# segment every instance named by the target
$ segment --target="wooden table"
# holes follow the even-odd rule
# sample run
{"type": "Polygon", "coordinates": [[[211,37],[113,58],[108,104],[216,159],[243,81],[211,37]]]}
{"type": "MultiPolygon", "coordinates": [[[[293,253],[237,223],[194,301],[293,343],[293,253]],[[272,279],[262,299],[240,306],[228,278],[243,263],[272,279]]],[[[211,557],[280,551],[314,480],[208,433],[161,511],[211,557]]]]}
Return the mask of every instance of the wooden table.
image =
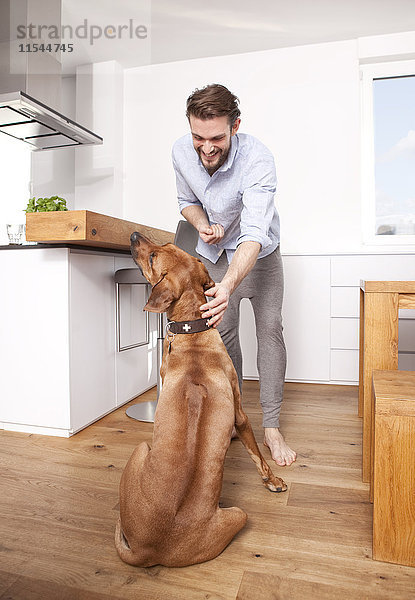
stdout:
{"type": "Polygon", "coordinates": [[[374,371],[373,376],[374,416],[372,447],[372,455],[373,469],[371,483],[371,495],[373,502],[373,559],[415,567],[415,372],[407,371],[388,371],[374,371]]]}
{"type": "Polygon", "coordinates": [[[364,482],[370,482],[370,455],[372,431],[372,373],[374,369],[389,370],[398,370],[398,312],[400,308],[406,308],[415,309],[415,281],[361,281],[360,300],[360,341],[359,364],[359,415],[363,417],[362,478],[364,482]]]}

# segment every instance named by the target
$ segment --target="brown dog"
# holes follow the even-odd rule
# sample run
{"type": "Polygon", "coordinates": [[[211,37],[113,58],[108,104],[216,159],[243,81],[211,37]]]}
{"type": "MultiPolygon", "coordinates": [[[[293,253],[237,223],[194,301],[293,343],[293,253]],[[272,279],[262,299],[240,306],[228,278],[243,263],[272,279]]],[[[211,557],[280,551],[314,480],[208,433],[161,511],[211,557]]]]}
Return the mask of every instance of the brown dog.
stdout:
{"type": "MultiPolygon", "coordinates": [[[[219,555],[246,522],[248,516],[237,507],[221,509],[218,505],[221,491],[225,456],[230,443],[233,425],[256,465],[266,487],[273,492],[285,491],[287,487],[282,480],[274,476],[259,450],[246,414],[242,410],[237,375],[217,329],[207,329],[201,332],[166,336],[161,371],[163,385],[156,411],[152,449],[144,442],[135,449],[124,470],[120,485],[120,518],[117,525],[115,544],[121,559],[132,565],[146,567],[158,564],[169,566],[185,566],[209,560],[219,555]]],[[[152,286],[152,292],[144,309],[158,313],[167,311],[168,320],[178,322],[200,320],[199,308],[205,301],[204,291],[213,285],[205,266],[197,259],[171,244],[159,246],[135,232],[131,237],[131,249],[134,260],[152,286]]]]}

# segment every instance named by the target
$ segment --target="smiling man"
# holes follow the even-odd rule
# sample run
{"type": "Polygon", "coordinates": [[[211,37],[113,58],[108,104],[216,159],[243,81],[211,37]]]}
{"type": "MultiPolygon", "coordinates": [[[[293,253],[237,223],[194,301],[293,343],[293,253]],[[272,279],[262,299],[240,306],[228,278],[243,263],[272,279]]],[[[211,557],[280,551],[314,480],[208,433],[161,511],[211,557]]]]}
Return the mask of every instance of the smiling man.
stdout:
{"type": "Polygon", "coordinates": [[[274,202],[276,180],[274,160],[269,150],[253,136],[239,133],[240,115],[238,98],[222,85],[212,84],[194,92],[187,100],[187,114],[191,132],[174,143],[172,156],[176,178],[179,207],[182,214],[199,232],[197,251],[216,285],[205,293],[213,299],[201,306],[202,318],[208,317],[210,324],[218,329],[238,374],[239,383],[242,390],[242,357],[239,339],[239,306],[242,298],[249,298],[254,310],[258,348],[257,360],[260,382],[260,400],[263,413],[264,442],[270,449],[273,458],[279,466],[290,465],[296,458],[296,453],[287,445],[279,428],[279,418],[283,396],[286,363],[281,314],[283,291],[283,271],[279,247],[280,237],[279,217],[274,202]]]}

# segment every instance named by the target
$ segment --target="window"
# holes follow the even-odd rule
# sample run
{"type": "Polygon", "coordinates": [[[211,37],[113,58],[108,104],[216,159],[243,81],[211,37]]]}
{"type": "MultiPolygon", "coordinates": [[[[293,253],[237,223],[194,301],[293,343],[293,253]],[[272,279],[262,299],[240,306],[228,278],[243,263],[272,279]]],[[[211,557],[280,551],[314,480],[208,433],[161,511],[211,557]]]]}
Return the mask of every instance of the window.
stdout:
{"type": "Polygon", "coordinates": [[[415,244],[415,61],[404,61],[362,66],[363,99],[362,110],[362,145],[363,155],[362,188],[364,237],[366,243],[385,244],[415,244]]]}

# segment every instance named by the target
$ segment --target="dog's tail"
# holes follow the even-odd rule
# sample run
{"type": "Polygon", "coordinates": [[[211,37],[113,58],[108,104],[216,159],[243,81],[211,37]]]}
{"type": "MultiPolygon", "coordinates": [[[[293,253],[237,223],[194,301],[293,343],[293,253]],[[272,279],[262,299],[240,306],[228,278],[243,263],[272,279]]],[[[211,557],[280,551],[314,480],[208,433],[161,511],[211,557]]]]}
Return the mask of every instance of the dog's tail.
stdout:
{"type": "Polygon", "coordinates": [[[120,518],[119,517],[116,525],[115,536],[115,545],[118,553],[121,559],[125,562],[132,565],[137,565],[137,559],[131,549],[125,536],[123,532],[120,518]]]}

